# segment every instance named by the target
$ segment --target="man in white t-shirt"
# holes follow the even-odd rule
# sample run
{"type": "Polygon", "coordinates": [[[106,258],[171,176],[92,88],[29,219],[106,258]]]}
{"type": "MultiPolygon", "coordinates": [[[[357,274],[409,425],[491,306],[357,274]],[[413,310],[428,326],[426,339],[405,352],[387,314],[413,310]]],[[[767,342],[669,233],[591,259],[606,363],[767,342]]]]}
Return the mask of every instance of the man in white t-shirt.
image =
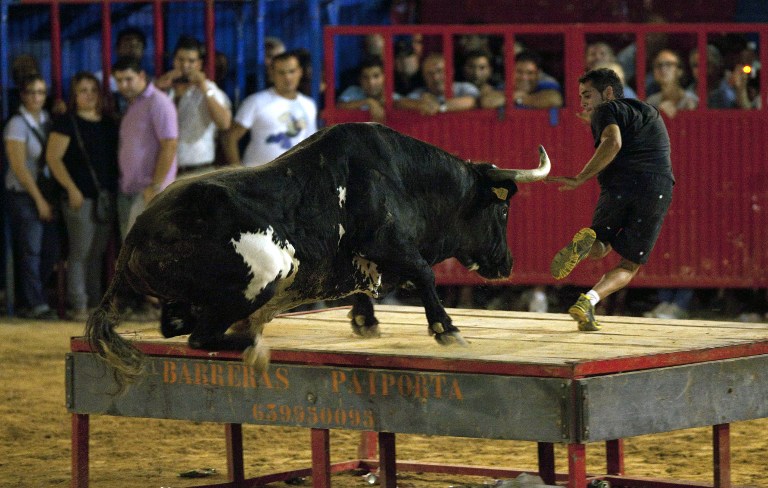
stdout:
{"type": "Polygon", "coordinates": [[[178,170],[177,177],[197,175],[214,169],[217,130],[225,131],[229,129],[232,120],[231,103],[226,94],[212,81],[208,80],[203,69],[203,60],[205,56],[205,47],[201,42],[190,36],[180,37],[174,50],[173,68],[154,81],[155,86],[167,91],[177,106],[179,126],[179,137],[177,155],[178,170]]]}
{"type": "Polygon", "coordinates": [[[302,74],[300,61],[295,52],[290,51],[274,57],[269,69],[273,86],[247,97],[240,106],[226,138],[225,148],[228,161],[233,165],[258,166],[271,161],[295,145],[316,132],[317,109],[313,100],[301,94],[298,89],[302,74]],[[250,140],[241,160],[238,149],[238,141],[250,129],[250,140]]]}

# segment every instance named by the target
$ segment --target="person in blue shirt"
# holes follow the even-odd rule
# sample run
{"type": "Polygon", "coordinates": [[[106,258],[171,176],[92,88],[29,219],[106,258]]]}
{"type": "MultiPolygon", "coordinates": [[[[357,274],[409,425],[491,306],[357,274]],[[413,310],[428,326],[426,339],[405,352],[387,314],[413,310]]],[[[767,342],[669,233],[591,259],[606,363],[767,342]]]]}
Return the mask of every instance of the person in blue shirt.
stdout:
{"type": "Polygon", "coordinates": [[[444,112],[469,110],[477,107],[480,93],[476,86],[467,82],[452,82],[452,89],[453,93],[451,98],[446,97],[445,61],[441,53],[432,53],[426,57],[422,65],[422,74],[426,86],[413,91],[406,97],[395,101],[396,108],[417,111],[423,115],[433,115],[444,112]]]}
{"type": "MultiPolygon", "coordinates": [[[[525,50],[516,55],[514,69],[515,90],[513,94],[516,108],[558,108],[563,106],[563,100],[560,84],[552,77],[543,72],[541,67],[542,63],[541,57],[536,52],[525,50]]],[[[481,97],[480,104],[483,108],[498,108],[505,105],[504,87],[500,86],[498,91],[490,92],[481,97]]]]}
{"type": "MultiPolygon", "coordinates": [[[[378,122],[383,122],[385,118],[384,103],[384,85],[385,81],[383,64],[381,58],[376,56],[372,56],[363,60],[359,67],[358,85],[353,85],[344,90],[338,98],[337,108],[355,110],[365,110],[370,112],[371,120],[378,122]]],[[[392,94],[397,98],[397,94],[392,94]]]]}

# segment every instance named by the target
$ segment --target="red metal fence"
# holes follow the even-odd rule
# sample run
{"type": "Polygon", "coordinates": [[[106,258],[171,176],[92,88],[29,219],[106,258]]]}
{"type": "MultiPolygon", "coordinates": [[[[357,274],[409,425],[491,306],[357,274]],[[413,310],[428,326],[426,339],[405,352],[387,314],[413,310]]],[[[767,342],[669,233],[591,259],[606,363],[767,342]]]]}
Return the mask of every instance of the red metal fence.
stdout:
{"type": "MultiPolygon", "coordinates": [[[[654,253],[633,284],[637,286],[768,287],[768,154],[762,136],[768,124],[768,110],[711,110],[703,106],[697,110],[679,113],[675,118],[666,120],[673,148],[673,168],[677,181],[672,206],[654,253]]],[[[565,107],[552,113],[546,110],[516,110],[508,107],[503,116],[494,111],[484,110],[424,116],[388,108],[386,125],[439,146],[465,159],[490,161],[502,167],[533,167],[537,160],[536,145],[544,144],[553,162],[552,174],[573,175],[581,169],[592,153],[593,141],[588,127],[576,116],[578,109],[577,79],[583,71],[585,39],[593,33],[633,32],[637,37],[637,73],[645,73],[644,34],[660,31],[693,34],[700,54],[706,48],[707,36],[728,32],[758,33],[761,64],[768,67],[768,24],[594,25],[543,25],[343,27],[325,28],[325,65],[328,81],[324,118],[328,124],[365,119],[365,113],[337,110],[334,105],[334,37],[340,35],[362,35],[374,31],[385,35],[385,69],[391,74],[394,35],[417,33],[442,36],[442,52],[453,52],[453,36],[471,32],[503,35],[507,46],[518,33],[553,33],[565,40],[563,51],[565,107]]],[[[554,184],[526,184],[513,199],[508,238],[516,261],[510,283],[521,284],[554,283],[548,272],[550,258],[580,227],[589,224],[598,189],[595,182],[573,192],[559,192],[554,184]]],[[[443,284],[478,283],[482,281],[452,260],[437,267],[438,280],[443,284]]],[[[587,262],[574,272],[568,283],[587,285],[616,262],[610,258],[600,262],[587,262]]],[[[759,90],[765,108],[768,77],[763,76],[759,90]]],[[[513,81],[507,69],[506,87],[510,101],[513,81]]],[[[698,86],[700,100],[706,100],[706,86],[698,86]]],[[[387,94],[393,91],[392,77],[387,77],[387,94]]],[[[636,89],[642,100],[645,92],[641,82],[636,89]]],[[[505,66],[514,64],[508,55],[505,66]]],[[[445,56],[450,65],[452,56],[445,56]]]]}

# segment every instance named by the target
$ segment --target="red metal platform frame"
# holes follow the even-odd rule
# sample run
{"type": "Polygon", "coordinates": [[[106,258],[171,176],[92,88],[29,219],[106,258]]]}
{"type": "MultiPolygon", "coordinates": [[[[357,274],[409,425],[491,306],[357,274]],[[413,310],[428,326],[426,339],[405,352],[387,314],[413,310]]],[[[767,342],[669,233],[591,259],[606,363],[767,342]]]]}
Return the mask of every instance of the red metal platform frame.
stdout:
{"type": "MultiPolygon", "coordinates": [[[[308,468],[270,474],[246,479],[244,470],[242,424],[228,423],[225,427],[228,473],[228,482],[204,485],[200,487],[253,487],[276,481],[284,481],[303,476],[312,476],[315,488],[331,487],[331,474],[356,469],[377,470],[381,487],[395,488],[397,471],[411,471],[496,477],[513,477],[525,471],[484,466],[453,465],[396,460],[396,434],[391,432],[363,432],[358,450],[358,459],[332,464],[330,460],[329,429],[311,429],[312,466],[308,468]],[[376,460],[376,446],[380,455],[376,460]]],[[[538,442],[539,474],[547,484],[563,484],[569,488],[583,488],[590,480],[599,479],[627,487],[664,487],[669,488],[698,487],[731,488],[730,437],[730,423],[712,425],[713,484],[629,476],[625,473],[623,439],[605,441],[606,472],[598,475],[586,473],[586,443],[578,442],[568,443],[568,473],[556,473],[554,443],[538,442]]],[[[593,361],[562,367],[510,364],[503,373],[528,376],[578,378],[619,370],[642,370],[768,354],[768,340],[754,343],[691,351],[685,354],[664,354],[619,361],[593,361]]],[[[386,356],[368,356],[361,354],[307,353],[285,350],[272,350],[272,363],[378,367],[413,370],[440,371],[448,367],[462,372],[499,373],[497,367],[492,370],[480,363],[465,360],[458,365],[455,360],[406,359],[386,356]]],[[[89,475],[89,414],[72,413],[72,488],[87,488],[89,475]]],[[[177,343],[139,341],[134,344],[146,355],[190,358],[211,359],[211,352],[190,349],[177,343]]],[[[92,352],[89,344],[82,338],[73,338],[70,345],[73,352],[92,352]]],[[[240,361],[239,353],[213,352],[216,359],[240,361]]]]}

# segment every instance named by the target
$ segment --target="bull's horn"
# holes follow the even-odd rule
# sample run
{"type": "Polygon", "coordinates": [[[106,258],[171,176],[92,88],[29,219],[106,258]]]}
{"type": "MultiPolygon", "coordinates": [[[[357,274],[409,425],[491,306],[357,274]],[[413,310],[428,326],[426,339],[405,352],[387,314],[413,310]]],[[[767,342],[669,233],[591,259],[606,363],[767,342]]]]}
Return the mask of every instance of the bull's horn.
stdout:
{"type": "Polygon", "coordinates": [[[550,160],[543,146],[539,145],[540,161],[538,168],[530,170],[512,169],[494,169],[489,172],[490,179],[496,182],[513,180],[518,183],[523,183],[543,180],[549,174],[551,167],[550,160]]]}

